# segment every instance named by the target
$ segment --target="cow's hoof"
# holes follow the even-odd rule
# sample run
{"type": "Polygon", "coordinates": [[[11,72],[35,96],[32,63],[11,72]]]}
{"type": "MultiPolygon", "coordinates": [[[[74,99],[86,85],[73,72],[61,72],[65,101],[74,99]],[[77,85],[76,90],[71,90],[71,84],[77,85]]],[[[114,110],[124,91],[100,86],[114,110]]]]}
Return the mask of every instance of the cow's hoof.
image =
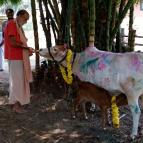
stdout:
{"type": "Polygon", "coordinates": [[[142,136],[138,135],[131,135],[129,136],[128,137],[128,141],[131,142],[136,142],[134,143],[138,142],[139,142],[139,141],[142,136]]]}
{"type": "Polygon", "coordinates": [[[139,130],[139,134],[142,135],[143,135],[143,130],[139,130]]]}
{"type": "Polygon", "coordinates": [[[89,117],[85,116],[85,120],[88,120],[88,118],[89,117]]]}
{"type": "Polygon", "coordinates": [[[75,119],[77,117],[74,115],[73,114],[72,119],[75,119]]]}
{"type": "Polygon", "coordinates": [[[133,140],[138,136],[136,135],[131,134],[130,136],[132,141],[133,140]]]}

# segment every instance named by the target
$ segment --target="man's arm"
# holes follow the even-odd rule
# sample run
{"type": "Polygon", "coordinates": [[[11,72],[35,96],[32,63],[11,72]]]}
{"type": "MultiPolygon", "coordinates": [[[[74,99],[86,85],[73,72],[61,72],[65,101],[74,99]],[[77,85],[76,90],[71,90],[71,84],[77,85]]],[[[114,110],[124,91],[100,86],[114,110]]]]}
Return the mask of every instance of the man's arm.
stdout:
{"type": "Polygon", "coordinates": [[[4,21],[2,24],[2,41],[0,43],[0,49],[4,43],[4,30],[6,26],[7,21],[4,21]]]}
{"type": "Polygon", "coordinates": [[[22,42],[17,42],[15,36],[9,36],[9,40],[12,46],[16,48],[23,48],[28,49],[28,47],[25,47],[22,42]]]}
{"type": "Polygon", "coordinates": [[[0,49],[4,43],[4,39],[2,39],[2,41],[0,43],[0,49]]]}
{"type": "Polygon", "coordinates": [[[31,52],[35,52],[35,50],[33,48],[26,46],[21,42],[17,42],[15,36],[9,36],[10,43],[11,43],[13,47],[26,49],[30,51],[31,52]]]}

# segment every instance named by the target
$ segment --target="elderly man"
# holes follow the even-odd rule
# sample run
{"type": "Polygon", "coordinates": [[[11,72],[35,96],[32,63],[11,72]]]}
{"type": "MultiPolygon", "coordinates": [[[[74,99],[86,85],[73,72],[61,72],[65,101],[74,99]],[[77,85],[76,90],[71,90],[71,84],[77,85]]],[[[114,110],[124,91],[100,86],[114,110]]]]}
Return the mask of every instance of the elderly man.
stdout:
{"type": "Polygon", "coordinates": [[[9,67],[9,84],[10,88],[9,92],[9,104],[12,105],[12,109],[16,112],[18,113],[22,113],[25,112],[22,105],[24,105],[30,103],[30,95],[29,82],[32,81],[32,75],[30,66],[29,55],[31,55],[34,51],[34,49],[27,46],[27,39],[22,28],[23,25],[27,23],[27,21],[29,18],[29,13],[25,10],[21,10],[17,12],[16,19],[10,20],[7,24],[6,29],[5,27],[4,33],[5,39],[4,37],[5,55],[5,59],[8,59],[9,67]]]}

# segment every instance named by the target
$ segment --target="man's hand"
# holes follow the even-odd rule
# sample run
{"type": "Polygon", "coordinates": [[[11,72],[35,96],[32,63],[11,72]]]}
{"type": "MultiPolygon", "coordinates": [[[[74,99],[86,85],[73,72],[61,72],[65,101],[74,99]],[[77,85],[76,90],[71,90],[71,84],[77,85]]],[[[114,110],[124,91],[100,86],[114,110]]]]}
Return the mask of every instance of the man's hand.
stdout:
{"type": "Polygon", "coordinates": [[[29,55],[32,56],[35,51],[35,49],[31,47],[27,47],[29,48],[29,55]]]}
{"type": "Polygon", "coordinates": [[[32,53],[36,52],[35,51],[35,49],[31,47],[29,47],[29,51],[32,53]]]}

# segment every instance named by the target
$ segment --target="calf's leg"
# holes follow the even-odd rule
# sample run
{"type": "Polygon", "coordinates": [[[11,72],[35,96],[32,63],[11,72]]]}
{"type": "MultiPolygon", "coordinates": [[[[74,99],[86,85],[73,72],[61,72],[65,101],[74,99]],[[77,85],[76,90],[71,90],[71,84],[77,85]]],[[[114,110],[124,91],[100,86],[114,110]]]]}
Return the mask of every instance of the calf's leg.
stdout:
{"type": "Polygon", "coordinates": [[[82,104],[83,114],[84,112],[84,117],[87,121],[88,118],[85,105],[86,102],[84,101],[82,104]]]}
{"type": "Polygon", "coordinates": [[[107,114],[107,108],[105,107],[100,107],[102,112],[102,125],[103,129],[105,129],[107,121],[107,117],[108,119],[107,114]]]}
{"type": "Polygon", "coordinates": [[[85,101],[81,98],[80,97],[78,94],[77,98],[74,99],[74,103],[72,111],[72,116],[75,120],[77,112],[77,111],[82,102],[83,102],[85,101]]]}

